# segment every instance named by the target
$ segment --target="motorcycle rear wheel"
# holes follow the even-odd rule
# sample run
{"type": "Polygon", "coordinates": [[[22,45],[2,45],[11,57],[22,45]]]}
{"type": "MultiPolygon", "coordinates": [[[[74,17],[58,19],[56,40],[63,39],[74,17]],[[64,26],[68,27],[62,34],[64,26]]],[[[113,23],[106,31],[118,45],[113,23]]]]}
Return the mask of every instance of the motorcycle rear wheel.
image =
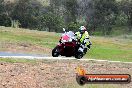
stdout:
{"type": "Polygon", "coordinates": [[[79,52],[75,54],[75,58],[80,59],[83,57],[83,53],[79,52]]]}
{"type": "Polygon", "coordinates": [[[58,57],[60,55],[57,45],[52,51],[52,56],[54,57],[58,57]]]}

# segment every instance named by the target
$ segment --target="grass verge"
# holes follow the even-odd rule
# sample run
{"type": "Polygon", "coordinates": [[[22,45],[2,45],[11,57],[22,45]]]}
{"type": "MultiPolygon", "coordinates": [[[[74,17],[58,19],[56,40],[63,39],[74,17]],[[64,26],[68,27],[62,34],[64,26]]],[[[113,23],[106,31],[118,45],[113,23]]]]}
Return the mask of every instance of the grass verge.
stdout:
{"type": "Polygon", "coordinates": [[[0,58],[0,62],[4,62],[15,63],[36,63],[36,60],[23,59],[19,59],[15,58],[17,59],[7,58],[0,58]]]}
{"type": "MultiPolygon", "coordinates": [[[[123,61],[132,62],[132,40],[128,38],[108,37],[107,38],[103,37],[91,36],[91,38],[90,38],[93,44],[90,51],[85,55],[85,58],[102,59],[106,60],[123,61]]],[[[11,43],[12,45],[14,44],[18,44],[19,42],[19,45],[24,43],[25,44],[24,47],[27,44],[31,45],[30,44],[43,47],[46,48],[53,49],[56,45],[57,44],[60,37],[60,34],[53,33],[48,32],[44,32],[32,30],[24,29],[17,29],[5,27],[0,27],[0,51],[6,50],[6,46],[4,49],[5,43],[11,43]]],[[[39,50],[40,52],[44,52],[40,49],[39,50]]],[[[30,52],[34,52],[31,50],[27,51],[30,52]]],[[[51,53],[47,52],[47,53],[51,55],[51,53]]],[[[16,47],[17,49],[17,45],[14,48],[16,47]]],[[[25,52],[24,50],[23,52],[25,52]]]]}

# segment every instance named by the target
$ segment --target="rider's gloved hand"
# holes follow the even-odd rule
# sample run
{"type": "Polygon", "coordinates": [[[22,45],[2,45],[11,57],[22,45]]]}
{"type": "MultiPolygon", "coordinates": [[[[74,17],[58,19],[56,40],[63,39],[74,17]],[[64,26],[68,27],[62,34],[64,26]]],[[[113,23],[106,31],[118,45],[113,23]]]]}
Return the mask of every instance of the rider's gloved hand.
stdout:
{"type": "Polygon", "coordinates": [[[59,43],[61,43],[61,40],[59,40],[59,43]]]}
{"type": "Polygon", "coordinates": [[[60,37],[59,43],[61,43],[61,39],[60,37]]]}

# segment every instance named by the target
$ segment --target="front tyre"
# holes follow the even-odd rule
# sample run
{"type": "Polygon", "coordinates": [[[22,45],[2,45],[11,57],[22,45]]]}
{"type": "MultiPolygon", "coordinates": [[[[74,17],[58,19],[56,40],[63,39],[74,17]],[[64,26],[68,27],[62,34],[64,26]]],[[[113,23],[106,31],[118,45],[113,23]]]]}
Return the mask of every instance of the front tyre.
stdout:
{"type": "Polygon", "coordinates": [[[52,56],[54,57],[58,57],[60,55],[59,50],[57,45],[52,51],[52,56]]]}

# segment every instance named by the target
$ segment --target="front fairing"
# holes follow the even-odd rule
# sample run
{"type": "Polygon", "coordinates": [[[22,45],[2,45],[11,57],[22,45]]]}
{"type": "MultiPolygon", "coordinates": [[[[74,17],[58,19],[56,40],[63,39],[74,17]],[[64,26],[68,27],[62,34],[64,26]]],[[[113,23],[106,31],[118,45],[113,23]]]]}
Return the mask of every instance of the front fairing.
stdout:
{"type": "Polygon", "coordinates": [[[72,42],[73,39],[75,39],[74,33],[72,31],[68,31],[70,32],[67,32],[63,34],[62,33],[61,42],[63,43],[68,42],[72,42]]]}
{"type": "Polygon", "coordinates": [[[64,43],[58,44],[58,47],[61,55],[64,56],[74,56],[74,55],[76,48],[76,43],[72,42],[68,42],[64,43]]]}

